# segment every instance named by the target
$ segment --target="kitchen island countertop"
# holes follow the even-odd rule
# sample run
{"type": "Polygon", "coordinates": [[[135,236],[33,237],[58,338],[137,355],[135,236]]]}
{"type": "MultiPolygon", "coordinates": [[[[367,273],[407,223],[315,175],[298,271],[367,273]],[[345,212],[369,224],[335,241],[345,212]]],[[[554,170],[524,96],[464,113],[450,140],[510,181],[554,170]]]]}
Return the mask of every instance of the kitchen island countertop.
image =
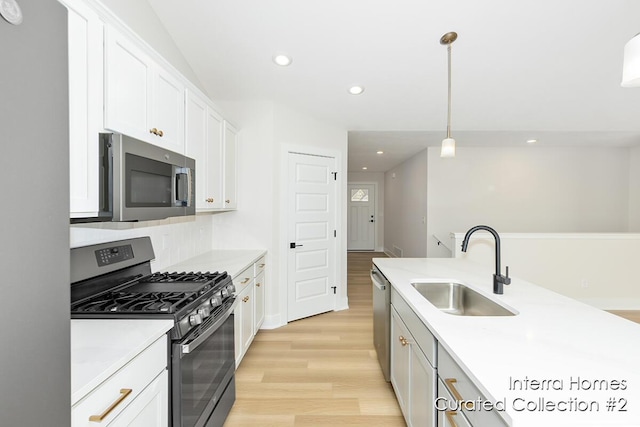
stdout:
{"type": "Polygon", "coordinates": [[[640,325],[571,299],[523,280],[513,277],[511,285],[505,286],[503,295],[492,294],[492,268],[460,259],[374,258],[374,262],[413,310],[490,401],[505,403],[504,419],[514,426],[640,426],[640,325]],[[426,300],[410,284],[421,279],[444,279],[462,283],[518,313],[514,316],[456,316],[442,312],[426,300]]]}

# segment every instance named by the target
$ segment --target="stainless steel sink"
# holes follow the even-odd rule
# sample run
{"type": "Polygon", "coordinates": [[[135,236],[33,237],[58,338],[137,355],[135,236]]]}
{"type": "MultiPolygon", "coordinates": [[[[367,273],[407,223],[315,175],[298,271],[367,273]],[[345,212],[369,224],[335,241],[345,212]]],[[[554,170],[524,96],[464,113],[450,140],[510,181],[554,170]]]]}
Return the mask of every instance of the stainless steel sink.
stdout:
{"type": "Polygon", "coordinates": [[[517,314],[500,305],[470,288],[460,283],[452,282],[416,282],[411,284],[420,294],[438,309],[444,312],[452,315],[467,316],[512,316],[517,314]]]}

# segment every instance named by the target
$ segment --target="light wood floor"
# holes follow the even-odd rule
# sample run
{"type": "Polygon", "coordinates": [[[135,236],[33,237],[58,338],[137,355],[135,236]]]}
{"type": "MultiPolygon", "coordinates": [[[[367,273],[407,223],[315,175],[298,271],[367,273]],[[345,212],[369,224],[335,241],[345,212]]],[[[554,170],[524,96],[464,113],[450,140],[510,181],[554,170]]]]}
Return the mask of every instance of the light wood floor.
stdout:
{"type": "Polygon", "coordinates": [[[247,426],[363,426],[406,427],[390,384],[384,381],[373,346],[372,325],[372,287],[369,276],[372,257],[385,257],[383,253],[348,253],[348,293],[350,309],[328,313],[296,321],[278,329],[259,331],[236,373],[237,395],[235,404],[224,426],[228,427],[247,426]]]}

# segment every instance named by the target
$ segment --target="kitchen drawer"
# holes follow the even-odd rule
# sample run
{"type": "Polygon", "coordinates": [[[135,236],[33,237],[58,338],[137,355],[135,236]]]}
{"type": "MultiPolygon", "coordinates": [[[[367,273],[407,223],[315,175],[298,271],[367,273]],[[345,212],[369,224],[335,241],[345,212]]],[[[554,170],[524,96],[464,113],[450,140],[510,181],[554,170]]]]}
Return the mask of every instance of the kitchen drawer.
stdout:
{"type": "MultiPolygon", "coordinates": [[[[457,392],[466,401],[476,401],[479,399],[483,402],[487,400],[476,385],[470,379],[442,346],[438,346],[438,375],[442,382],[440,384],[454,397],[458,397],[457,392]],[[456,381],[452,384],[448,384],[452,381],[456,381]]],[[[488,411],[482,409],[473,411],[462,408],[464,413],[472,426],[489,426],[496,427],[508,425],[499,414],[496,410],[488,411]]]]}
{"type": "Polygon", "coordinates": [[[245,269],[233,279],[233,283],[236,288],[236,293],[239,294],[244,289],[251,284],[254,277],[254,266],[252,265],[245,269]]]}
{"type": "Polygon", "coordinates": [[[260,273],[264,272],[265,266],[266,268],[265,256],[264,256],[259,259],[259,260],[255,262],[254,267],[254,277],[258,277],[260,273]]]}
{"type": "Polygon", "coordinates": [[[452,408],[457,408],[455,400],[440,378],[438,381],[438,401],[436,402],[437,420],[437,427],[473,427],[462,412],[452,408]],[[444,411],[437,408],[446,408],[444,411]]]}
{"type": "Polygon", "coordinates": [[[437,363],[436,354],[437,342],[435,338],[424,324],[399,294],[392,287],[391,292],[391,303],[403,320],[416,342],[423,352],[433,367],[438,367],[437,363]]]}
{"type": "Polygon", "coordinates": [[[110,377],[88,394],[72,407],[72,427],[95,427],[99,423],[89,420],[90,416],[103,414],[119,400],[121,401],[102,420],[102,425],[107,425],[114,419],[129,405],[133,402],[136,398],[167,366],[167,336],[164,335],[136,356],[110,377]],[[125,390],[132,390],[127,395],[125,390]]]}

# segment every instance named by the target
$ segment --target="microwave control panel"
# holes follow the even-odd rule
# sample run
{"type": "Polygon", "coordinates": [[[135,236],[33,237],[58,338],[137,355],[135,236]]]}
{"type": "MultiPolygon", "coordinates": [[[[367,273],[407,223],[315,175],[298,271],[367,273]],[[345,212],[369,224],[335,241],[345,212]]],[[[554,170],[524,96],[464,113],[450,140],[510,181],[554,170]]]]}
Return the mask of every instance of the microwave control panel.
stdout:
{"type": "Polygon", "coordinates": [[[134,258],[132,246],[128,244],[128,245],[117,246],[96,250],[95,253],[98,265],[100,267],[117,263],[134,258]]]}

